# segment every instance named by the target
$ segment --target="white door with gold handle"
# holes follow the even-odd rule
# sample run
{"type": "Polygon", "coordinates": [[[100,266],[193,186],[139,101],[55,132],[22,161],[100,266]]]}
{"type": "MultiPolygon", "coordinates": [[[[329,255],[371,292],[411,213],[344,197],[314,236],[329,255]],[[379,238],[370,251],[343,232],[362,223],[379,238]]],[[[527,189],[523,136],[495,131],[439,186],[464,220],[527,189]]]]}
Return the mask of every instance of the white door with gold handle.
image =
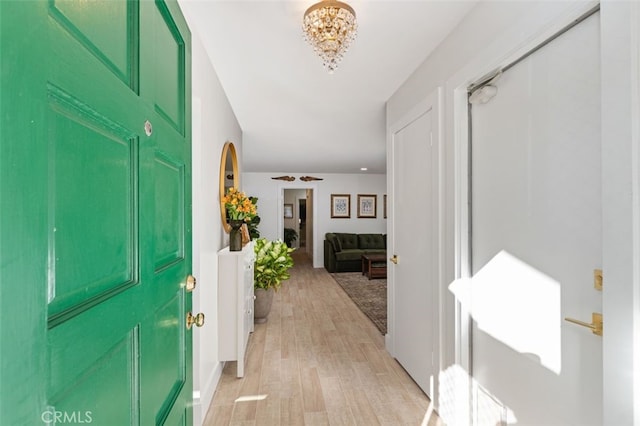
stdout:
{"type": "Polygon", "coordinates": [[[388,172],[391,180],[389,211],[390,224],[387,248],[392,266],[388,274],[388,282],[390,297],[388,309],[389,327],[387,339],[390,352],[426,394],[433,400],[438,394],[438,381],[432,379],[438,376],[439,366],[433,361],[439,358],[439,338],[436,333],[439,328],[438,306],[435,301],[439,300],[436,272],[439,268],[437,246],[433,243],[438,240],[439,172],[439,93],[435,90],[421,102],[421,107],[415,110],[390,128],[392,157],[391,168],[388,172]]]}
{"type": "Polygon", "coordinates": [[[595,13],[505,71],[496,83],[499,94],[489,102],[470,104],[468,158],[463,175],[470,177],[460,204],[464,213],[456,221],[463,231],[461,247],[469,247],[468,259],[472,281],[469,297],[471,308],[471,361],[474,381],[479,382],[477,397],[484,399],[482,387],[499,401],[500,410],[511,410],[518,424],[620,424],[604,421],[603,401],[614,399],[603,391],[603,341],[601,337],[601,320],[591,312],[603,312],[602,295],[594,290],[594,268],[605,269],[602,230],[605,193],[602,170],[605,141],[601,137],[601,86],[600,17],[595,13]],[[563,94],[550,101],[548,95],[563,87],[563,94]],[[573,84],[575,73],[585,77],[579,85],[573,84]]]}

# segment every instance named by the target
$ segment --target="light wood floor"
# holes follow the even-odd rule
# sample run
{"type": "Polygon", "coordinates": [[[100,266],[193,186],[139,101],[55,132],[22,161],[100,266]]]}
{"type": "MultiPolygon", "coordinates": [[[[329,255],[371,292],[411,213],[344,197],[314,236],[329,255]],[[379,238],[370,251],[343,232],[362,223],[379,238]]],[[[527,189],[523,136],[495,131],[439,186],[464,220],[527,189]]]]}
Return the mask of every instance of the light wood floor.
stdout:
{"type": "Polygon", "coordinates": [[[385,351],[383,335],[355,305],[324,269],[314,269],[305,255],[294,253],[296,262],[290,278],[276,295],[267,324],[256,324],[255,331],[250,337],[244,378],[235,378],[236,362],[227,362],[205,421],[205,426],[222,425],[425,425],[434,426],[442,424],[430,408],[430,401],[394,359],[385,351]]]}

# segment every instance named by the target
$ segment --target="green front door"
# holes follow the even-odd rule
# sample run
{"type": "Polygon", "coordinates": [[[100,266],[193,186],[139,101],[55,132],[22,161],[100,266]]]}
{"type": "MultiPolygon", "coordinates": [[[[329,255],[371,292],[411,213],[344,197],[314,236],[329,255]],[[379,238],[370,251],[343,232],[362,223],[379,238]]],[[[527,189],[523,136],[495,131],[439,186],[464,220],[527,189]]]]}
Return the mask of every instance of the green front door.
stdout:
{"type": "Polygon", "coordinates": [[[192,391],[191,334],[184,323],[192,298],[184,286],[191,267],[190,33],[175,1],[67,0],[1,1],[0,8],[1,85],[0,90],[0,358],[0,425],[77,424],[110,425],[190,424],[192,391]]]}

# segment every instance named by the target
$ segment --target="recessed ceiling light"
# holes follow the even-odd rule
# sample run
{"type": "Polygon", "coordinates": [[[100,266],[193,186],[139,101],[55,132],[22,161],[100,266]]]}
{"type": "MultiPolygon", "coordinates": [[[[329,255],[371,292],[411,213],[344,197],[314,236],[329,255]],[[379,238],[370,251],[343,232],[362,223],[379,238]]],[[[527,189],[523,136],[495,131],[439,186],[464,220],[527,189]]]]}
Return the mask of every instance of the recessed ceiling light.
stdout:
{"type": "Polygon", "coordinates": [[[361,167],[360,170],[362,171],[366,171],[369,169],[365,167],[361,167]]]}

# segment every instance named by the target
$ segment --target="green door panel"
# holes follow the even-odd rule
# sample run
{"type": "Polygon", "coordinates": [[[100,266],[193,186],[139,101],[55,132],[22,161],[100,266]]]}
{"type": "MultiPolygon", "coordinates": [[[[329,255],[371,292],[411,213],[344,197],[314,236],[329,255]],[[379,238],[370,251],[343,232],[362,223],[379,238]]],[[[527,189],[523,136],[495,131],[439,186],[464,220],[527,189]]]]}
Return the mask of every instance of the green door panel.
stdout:
{"type": "Polygon", "coordinates": [[[154,318],[147,330],[142,330],[143,349],[152,355],[142,370],[142,381],[145,389],[153,390],[145,400],[145,404],[161,408],[154,413],[154,418],[143,418],[143,424],[163,424],[165,419],[173,408],[174,400],[180,397],[181,392],[186,382],[186,372],[183,347],[186,341],[186,331],[183,321],[175,321],[175,310],[182,312],[183,301],[182,292],[178,292],[173,299],[169,301],[155,313],[154,318]]]}
{"type": "Polygon", "coordinates": [[[154,164],[155,198],[156,205],[163,207],[156,210],[154,219],[155,225],[154,257],[155,261],[154,266],[155,271],[159,271],[173,264],[184,260],[184,229],[185,171],[184,165],[176,162],[161,153],[157,152],[154,164]]]}
{"type": "Polygon", "coordinates": [[[154,94],[154,107],[158,114],[180,134],[184,136],[185,110],[185,79],[186,65],[185,57],[187,53],[185,49],[185,41],[176,21],[170,12],[167,5],[156,2],[156,7],[149,14],[153,17],[143,25],[152,24],[152,28],[146,27],[145,30],[150,28],[154,42],[152,47],[159,49],[154,52],[146,52],[153,55],[156,61],[151,61],[146,65],[153,64],[157,65],[153,70],[153,77],[145,81],[154,94]]]}
{"type": "Polygon", "coordinates": [[[101,425],[192,424],[191,330],[185,328],[186,313],[191,310],[191,295],[184,290],[186,276],[191,272],[190,33],[176,1],[120,1],[43,0],[26,2],[0,2],[0,67],[2,74],[0,104],[0,289],[0,425],[50,424],[53,420],[101,425]],[[145,132],[145,123],[151,123],[152,132],[145,132]]]}
{"type": "Polygon", "coordinates": [[[51,264],[52,272],[49,284],[49,316],[52,321],[62,315],[84,310],[89,305],[138,282],[137,248],[138,244],[137,220],[138,216],[137,170],[138,144],[136,135],[57,88],[50,88],[49,141],[50,162],[49,171],[49,239],[53,245],[51,264]]]}
{"type": "Polygon", "coordinates": [[[68,34],[99,60],[122,81],[136,91],[138,79],[137,71],[138,55],[138,3],[121,1],[114,2],[100,1],[94,2],[90,5],[84,0],[49,0],[49,14],[68,34]]]}
{"type": "MultiPolygon", "coordinates": [[[[49,395],[50,412],[61,412],[71,416],[75,414],[79,419],[85,419],[84,423],[90,423],[100,425],[116,425],[139,424],[139,356],[138,329],[134,328],[113,345],[101,353],[97,359],[91,359],[90,364],[83,369],[78,366],[67,366],[63,374],[50,384],[49,395]],[[69,372],[76,373],[73,377],[69,377],[69,372]]],[[[77,344],[75,350],[83,351],[83,344],[77,344]]],[[[52,366],[52,370],[57,366],[52,366]]]]}

